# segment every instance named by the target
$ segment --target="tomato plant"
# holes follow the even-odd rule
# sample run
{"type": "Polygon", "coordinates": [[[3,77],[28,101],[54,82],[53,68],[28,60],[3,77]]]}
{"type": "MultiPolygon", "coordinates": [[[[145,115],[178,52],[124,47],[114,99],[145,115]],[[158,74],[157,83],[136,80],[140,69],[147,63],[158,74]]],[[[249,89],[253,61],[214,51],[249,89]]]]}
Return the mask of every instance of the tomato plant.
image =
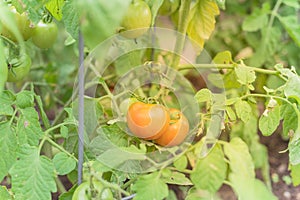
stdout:
{"type": "Polygon", "coordinates": [[[38,47],[43,49],[50,48],[55,42],[57,38],[58,30],[57,25],[53,22],[49,23],[45,23],[41,21],[40,21],[34,29],[34,31],[32,37],[32,42],[38,47]]]}
{"type": "Polygon", "coordinates": [[[21,200],[115,199],[129,200],[152,199],[241,199],[245,200],[262,199],[272,200],[289,198],[297,200],[300,186],[300,62],[299,2],[289,0],[241,1],[207,0],[114,0],[108,1],[16,0],[10,1],[0,1],[0,19],[1,23],[0,52],[0,198],[21,200]]]}

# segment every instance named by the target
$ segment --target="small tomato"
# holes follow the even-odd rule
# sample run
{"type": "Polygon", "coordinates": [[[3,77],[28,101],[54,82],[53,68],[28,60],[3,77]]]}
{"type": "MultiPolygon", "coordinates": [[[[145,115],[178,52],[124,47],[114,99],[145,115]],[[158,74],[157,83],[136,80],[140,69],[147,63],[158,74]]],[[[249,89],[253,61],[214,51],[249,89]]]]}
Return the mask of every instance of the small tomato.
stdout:
{"type": "Polygon", "coordinates": [[[170,123],[167,129],[159,138],[155,140],[155,144],[156,143],[162,146],[169,147],[175,146],[180,144],[183,142],[187,135],[189,131],[189,123],[187,119],[183,114],[183,113],[176,109],[172,108],[171,110],[170,108],[170,114],[171,118],[170,123]]]}
{"type": "Polygon", "coordinates": [[[16,82],[21,80],[28,75],[29,72],[31,67],[31,58],[26,54],[24,54],[17,63],[13,65],[8,67],[8,72],[7,81],[10,82],[16,82]]]}
{"type": "Polygon", "coordinates": [[[165,132],[169,125],[170,117],[169,113],[168,113],[166,108],[164,106],[157,104],[148,104],[141,102],[136,102],[132,104],[131,104],[128,110],[127,115],[127,123],[128,127],[133,134],[138,137],[141,138],[148,140],[156,139],[161,136],[162,133],[165,132]]]}
{"type": "Polygon", "coordinates": [[[93,182],[91,185],[90,182],[84,182],[79,185],[76,189],[72,197],[72,200],[87,200],[94,199],[109,200],[113,200],[113,196],[110,190],[103,187],[103,184],[97,181],[93,181],[93,182]]]}

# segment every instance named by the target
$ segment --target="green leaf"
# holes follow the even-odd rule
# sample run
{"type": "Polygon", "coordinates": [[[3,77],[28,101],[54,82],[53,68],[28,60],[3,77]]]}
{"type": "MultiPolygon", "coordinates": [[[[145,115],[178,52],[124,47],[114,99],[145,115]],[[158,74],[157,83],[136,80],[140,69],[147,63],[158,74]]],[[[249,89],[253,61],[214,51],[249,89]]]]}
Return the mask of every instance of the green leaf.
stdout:
{"type": "Polygon", "coordinates": [[[198,189],[194,187],[192,187],[188,192],[188,194],[185,199],[186,200],[221,200],[218,196],[217,194],[213,194],[207,191],[198,189]]]}
{"type": "Polygon", "coordinates": [[[6,115],[11,116],[12,114],[13,116],[14,110],[12,106],[15,100],[15,98],[14,94],[10,91],[6,90],[8,91],[3,91],[0,95],[1,95],[0,98],[0,115],[6,115]]]}
{"type": "Polygon", "coordinates": [[[0,138],[0,150],[1,154],[0,159],[0,183],[3,179],[7,174],[9,170],[16,160],[17,156],[16,152],[18,147],[16,134],[13,132],[8,122],[3,122],[5,123],[0,123],[0,131],[1,129],[0,138]]]}
{"type": "Polygon", "coordinates": [[[34,108],[31,107],[23,109],[22,108],[20,118],[17,125],[17,134],[20,145],[28,143],[29,144],[33,146],[37,146],[40,138],[43,134],[43,132],[40,125],[39,118],[37,111],[34,108]]]}
{"type": "Polygon", "coordinates": [[[55,180],[55,175],[53,163],[48,158],[44,156],[40,156],[38,148],[34,147],[30,147],[29,145],[25,145],[20,148],[19,160],[12,167],[9,172],[12,178],[12,190],[16,196],[16,199],[37,200],[35,199],[51,200],[51,192],[56,192],[57,190],[55,180]]]}
{"type": "Polygon", "coordinates": [[[298,127],[298,118],[297,114],[293,108],[290,104],[285,103],[281,105],[280,112],[281,116],[283,119],[283,134],[286,136],[288,136],[290,132],[290,131],[295,132],[298,127]]]}
{"type": "Polygon", "coordinates": [[[278,18],[280,19],[280,21],[288,33],[289,35],[298,46],[299,48],[300,46],[300,28],[297,16],[295,15],[289,15],[291,16],[282,17],[278,18]]]}
{"type": "Polygon", "coordinates": [[[208,102],[206,103],[211,104],[212,100],[212,94],[210,90],[206,88],[200,90],[196,93],[195,98],[199,103],[208,102]]]}
{"type": "Polygon", "coordinates": [[[295,98],[300,104],[300,87],[298,87],[300,83],[300,77],[298,75],[294,74],[293,74],[288,77],[288,81],[286,83],[284,87],[284,93],[287,98],[295,98]]]}
{"type": "Polygon", "coordinates": [[[255,71],[253,69],[240,65],[239,65],[234,69],[238,79],[238,82],[242,84],[243,85],[247,85],[247,86],[255,81],[256,79],[255,71]]]}
{"type": "Polygon", "coordinates": [[[5,186],[1,186],[0,184],[0,197],[4,200],[12,200],[12,197],[5,186]]]}
{"type": "Polygon", "coordinates": [[[76,40],[78,39],[79,35],[79,16],[75,6],[74,7],[73,1],[66,1],[64,5],[62,10],[63,20],[64,25],[68,33],[76,40]]]}
{"type": "Polygon", "coordinates": [[[44,125],[46,129],[50,127],[50,123],[46,113],[43,107],[43,104],[40,96],[36,95],[35,94],[35,99],[37,103],[37,105],[39,109],[40,115],[44,124],[44,125]]]}
{"type": "Polygon", "coordinates": [[[69,133],[68,127],[64,126],[61,126],[60,128],[60,132],[62,136],[62,137],[67,138],[68,136],[68,131],[69,133]]]}
{"type": "Polygon", "coordinates": [[[151,25],[152,26],[154,25],[156,20],[155,20],[157,16],[159,8],[160,8],[164,1],[165,0],[146,0],[146,1],[149,6],[150,7],[152,16],[151,25]]]}
{"type": "Polygon", "coordinates": [[[189,21],[187,29],[187,33],[192,40],[193,40],[202,48],[204,45],[205,40],[209,39],[210,36],[215,28],[215,16],[220,14],[219,13],[219,9],[217,5],[214,1],[206,0],[198,0],[194,5],[191,10],[190,12],[189,21]]]}
{"type": "Polygon", "coordinates": [[[296,186],[300,185],[300,164],[296,164],[298,165],[290,165],[291,174],[293,185],[296,186]]]}
{"type": "Polygon", "coordinates": [[[190,176],[192,181],[196,187],[196,188],[206,190],[212,193],[214,193],[218,191],[226,177],[227,173],[227,166],[223,152],[220,146],[219,145],[215,145],[208,155],[206,157],[202,158],[197,161],[196,166],[190,176]]]}
{"type": "Polygon", "coordinates": [[[261,38],[262,38],[259,44],[259,45],[254,46],[255,50],[255,52],[251,58],[249,64],[251,66],[261,67],[268,59],[276,53],[280,46],[280,42],[281,32],[279,28],[277,27],[272,27],[270,28],[264,28],[261,30],[262,34],[261,38]]]}
{"type": "Polygon", "coordinates": [[[244,122],[246,123],[249,119],[252,111],[251,107],[247,101],[240,100],[238,101],[234,104],[237,116],[244,122]]]}
{"type": "Polygon", "coordinates": [[[173,172],[169,173],[164,174],[163,172],[161,179],[162,181],[168,184],[181,185],[187,186],[189,185],[193,185],[191,181],[185,176],[185,174],[178,172],[171,171],[173,172]]]}
{"type": "Polygon", "coordinates": [[[22,91],[16,95],[16,105],[20,108],[33,107],[34,105],[34,93],[30,91],[24,90],[22,91]]]}
{"type": "Polygon", "coordinates": [[[76,184],[74,184],[71,189],[64,193],[59,196],[59,200],[72,200],[73,195],[78,185],[76,184]]]}
{"type": "Polygon", "coordinates": [[[282,1],[285,5],[296,8],[297,9],[299,9],[300,8],[299,1],[291,0],[284,0],[282,1]]]}
{"type": "Polygon", "coordinates": [[[133,186],[132,185],[132,190],[136,192],[136,197],[135,195],[134,200],[139,200],[152,199],[161,200],[167,197],[168,195],[168,188],[167,184],[162,181],[158,175],[160,175],[156,172],[150,174],[141,176],[133,186]]]}
{"type": "Polygon", "coordinates": [[[267,25],[268,21],[268,13],[270,10],[270,4],[268,3],[264,3],[262,9],[255,8],[255,10],[250,14],[252,15],[247,16],[243,22],[242,27],[243,30],[246,31],[252,32],[261,29],[267,25]]]}
{"type": "Polygon", "coordinates": [[[174,165],[176,169],[181,170],[183,170],[187,168],[188,164],[188,160],[186,156],[184,155],[182,156],[181,156],[177,159],[174,161],[173,165],[174,165]]]}
{"type": "Polygon", "coordinates": [[[267,110],[263,113],[259,119],[259,128],[263,135],[265,136],[269,136],[276,130],[280,123],[280,108],[281,107],[277,106],[273,108],[267,108],[267,110]]]}
{"type": "Polygon", "coordinates": [[[290,141],[288,146],[289,150],[289,156],[290,162],[292,165],[296,165],[300,164],[300,139],[298,138],[299,139],[295,139],[290,141]]]}
{"type": "Polygon", "coordinates": [[[48,1],[45,5],[45,6],[47,9],[56,20],[60,21],[62,18],[62,9],[65,3],[65,1],[63,0],[52,0],[48,1]]]}
{"type": "Polygon", "coordinates": [[[113,1],[77,1],[77,9],[80,13],[80,16],[82,32],[85,38],[85,44],[92,49],[107,38],[113,35],[116,31],[128,6],[131,1],[129,0],[115,0],[113,1]]]}
{"type": "MultiPolygon", "coordinates": [[[[136,50],[128,53],[119,57],[115,62],[115,67],[117,75],[121,76],[128,72],[133,68],[138,66],[142,65],[142,61],[141,59],[144,52],[144,50],[136,50]]],[[[132,40],[128,41],[133,44],[134,41],[130,41],[132,40]]]]}
{"type": "Polygon", "coordinates": [[[229,163],[231,171],[231,173],[237,174],[239,176],[245,177],[246,179],[250,179],[255,177],[254,166],[247,144],[241,139],[237,137],[235,137],[228,143],[224,143],[224,150],[225,156],[229,159],[229,163]]]}
{"type": "Polygon", "coordinates": [[[41,4],[40,0],[24,0],[22,1],[23,5],[21,6],[26,7],[26,12],[27,10],[30,20],[35,24],[36,24],[42,19],[42,15],[40,13],[40,9],[42,8],[43,4],[41,4]]]}
{"type": "Polygon", "coordinates": [[[76,160],[73,158],[67,155],[66,153],[60,152],[54,156],[53,161],[55,168],[59,175],[64,175],[69,173],[76,168],[76,160]]]}
{"type": "Polygon", "coordinates": [[[235,62],[232,60],[232,56],[230,51],[222,51],[224,52],[219,52],[213,59],[213,63],[218,64],[231,64],[235,62]]]}
{"type": "MultiPolygon", "coordinates": [[[[1,70],[0,77],[0,97],[2,97],[2,92],[4,88],[6,81],[7,81],[8,69],[5,58],[4,49],[2,42],[1,40],[0,43],[0,72],[1,70]]],[[[1,9],[1,5],[0,8],[0,12],[2,12],[1,9]]]]}

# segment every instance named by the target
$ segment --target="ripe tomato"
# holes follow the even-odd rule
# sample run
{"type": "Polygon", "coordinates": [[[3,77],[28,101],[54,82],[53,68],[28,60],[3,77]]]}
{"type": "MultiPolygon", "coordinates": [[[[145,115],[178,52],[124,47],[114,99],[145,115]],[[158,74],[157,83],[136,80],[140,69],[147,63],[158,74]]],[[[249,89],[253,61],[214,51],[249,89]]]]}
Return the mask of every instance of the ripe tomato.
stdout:
{"type": "Polygon", "coordinates": [[[179,0],[164,0],[162,5],[161,6],[159,10],[159,14],[162,15],[166,15],[166,16],[170,15],[174,12],[176,11],[179,6],[179,0]]]}
{"type": "Polygon", "coordinates": [[[97,181],[93,181],[93,184],[92,184],[94,188],[92,190],[90,182],[84,182],[77,187],[72,197],[72,200],[87,200],[94,199],[109,200],[113,200],[113,196],[111,191],[108,189],[104,189],[103,184],[97,181]]]}
{"type": "Polygon", "coordinates": [[[29,73],[31,66],[31,58],[26,54],[24,54],[17,63],[10,66],[8,66],[8,74],[7,81],[10,82],[16,82],[21,80],[29,73]]]}
{"type": "Polygon", "coordinates": [[[157,104],[148,104],[141,102],[136,102],[132,104],[131,104],[127,113],[127,124],[130,130],[135,136],[148,140],[156,139],[161,136],[162,133],[166,131],[169,125],[170,117],[169,113],[168,113],[166,108],[164,106],[157,104]]]}
{"type": "Polygon", "coordinates": [[[128,9],[125,14],[121,23],[122,29],[123,27],[121,34],[122,35],[127,38],[136,38],[142,35],[147,31],[151,24],[152,15],[149,7],[148,4],[141,0],[133,0],[133,2],[129,5],[128,9]]]}
{"type": "Polygon", "coordinates": [[[187,135],[189,131],[189,123],[186,117],[179,110],[172,108],[174,109],[170,109],[170,114],[171,118],[170,123],[167,130],[157,139],[154,142],[162,146],[169,147],[170,147],[178,145],[183,142],[187,135]]]}
{"type": "MultiPolygon", "coordinates": [[[[23,14],[18,13],[15,7],[11,6],[10,9],[13,14],[14,19],[15,17],[17,27],[20,32],[22,36],[25,41],[29,39],[32,36],[33,32],[33,27],[28,17],[26,12],[22,13],[23,14]]],[[[13,41],[17,41],[16,37],[15,36],[9,29],[9,25],[7,24],[1,24],[3,25],[2,29],[1,34],[2,35],[13,41]]]]}
{"type": "Polygon", "coordinates": [[[58,33],[58,29],[56,24],[53,22],[49,23],[45,23],[41,21],[40,21],[34,29],[33,35],[32,36],[32,40],[34,44],[38,47],[43,49],[50,48],[55,42],[57,38],[58,33]]]}

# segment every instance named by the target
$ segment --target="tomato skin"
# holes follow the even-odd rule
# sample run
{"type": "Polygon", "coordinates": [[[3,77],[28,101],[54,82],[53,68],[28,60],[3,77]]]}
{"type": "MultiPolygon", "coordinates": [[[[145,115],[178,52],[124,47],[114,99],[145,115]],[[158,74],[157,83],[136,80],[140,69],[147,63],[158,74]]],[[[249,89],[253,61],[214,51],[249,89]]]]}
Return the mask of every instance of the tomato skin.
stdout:
{"type": "Polygon", "coordinates": [[[159,12],[160,15],[168,16],[172,14],[172,13],[176,11],[179,6],[180,3],[179,0],[164,0],[163,3],[160,8],[158,12],[159,12]]]}
{"type": "Polygon", "coordinates": [[[34,31],[32,37],[32,42],[38,47],[42,49],[46,49],[51,47],[55,42],[57,38],[58,33],[58,29],[57,25],[53,22],[49,23],[45,23],[41,21],[40,21],[34,29],[34,31]]]}
{"type": "Polygon", "coordinates": [[[121,26],[125,29],[121,31],[121,35],[127,38],[136,38],[144,34],[149,28],[151,24],[152,16],[151,11],[147,3],[143,1],[139,0],[135,0],[129,5],[128,9],[125,14],[121,23],[121,26]]]}
{"type": "Polygon", "coordinates": [[[155,143],[165,147],[172,147],[178,145],[182,143],[186,137],[189,131],[189,123],[187,119],[179,110],[172,108],[171,110],[170,108],[170,113],[171,117],[175,115],[175,119],[171,119],[168,128],[159,138],[155,140],[155,143]]]}
{"type": "MultiPolygon", "coordinates": [[[[72,200],[89,200],[91,199],[92,191],[90,186],[90,182],[83,182],[77,187],[72,197],[72,200]]],[[[104,189],[103,184],[97,181],[93,181],[93,186],[96,191],[97,191],[97,195],[95,198],[95,199],[108,200],[113,200],[113,196],[110,190],[108,189],[104,189]]]]}
{"type": "Polygon", "coordinates": [[[161,105],[157,104],[148,104],[141,102],[136,102],[131,104],[127,113],[127,123],[128,127],[133,134],[138,137],[143,139],[148,140],[156,139],[162,135],[168,127],[169,126],[170,116],[165,107],[161,105]]]}
{"type": "MultiPolygon", "coordinates": [[[[17,12],[17,11],[14,6],[11,6],[10,9],[11,13],[13,13],[13,17],[15,18],[17,27],[20,32],[22,36],[25,41],[29,39],[32,35],[34,30],[32,25],[27,15],[25,12],[21,14],[17,12]]],[[[1,35],[2,35],[15,42],[17,41],[17,40],[14,34],[7,28],[8,26],[7,24],[3,24],[1,35]]]]}
{"type": "Polygon", "coordinates": [[[31,67],[31,58],[26,54],[25,54],[21,57],[20,64],[16,66],[13,66],[9,67],[7,79],[8,82],[16,82],[21,80],[28,75],[29,72],[31,67]]]}

